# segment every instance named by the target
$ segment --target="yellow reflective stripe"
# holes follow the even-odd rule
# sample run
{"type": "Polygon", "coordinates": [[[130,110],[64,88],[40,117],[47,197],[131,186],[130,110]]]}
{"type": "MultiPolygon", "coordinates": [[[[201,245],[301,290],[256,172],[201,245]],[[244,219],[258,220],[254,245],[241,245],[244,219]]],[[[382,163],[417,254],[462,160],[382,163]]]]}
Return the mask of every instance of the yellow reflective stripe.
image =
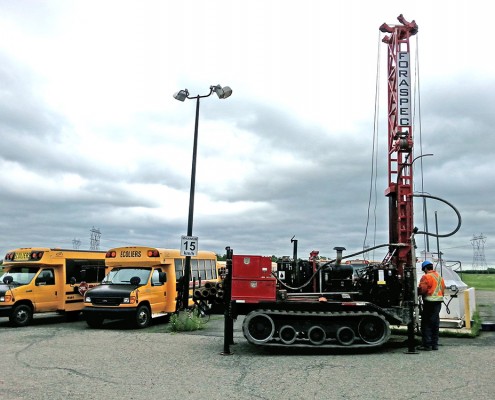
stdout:
{"type": "Polygon", "coordinates": [[[425,300],[430,301],[443,301],[443,296],[439,296],[438,294],[441,290],[442,289],[441,286],[442,277],[439,275],[434,276],[434,277],[436,281],[437,285],[433,293],[429,296],[425,296],[425,300]]]}
{"type": "Polygon", "coordinates": [[[428,301],[443,301],[443,296],[426,296],[424,299],[428,301]]]}
{"type": "Polygon", "coordinates": [[[432,295],[434,297],[438,297],[438,294],[441,289],[441,283],[442,277],[439,275],[438,275],[434,277],[436,279],[437,285],[432,295]]]}

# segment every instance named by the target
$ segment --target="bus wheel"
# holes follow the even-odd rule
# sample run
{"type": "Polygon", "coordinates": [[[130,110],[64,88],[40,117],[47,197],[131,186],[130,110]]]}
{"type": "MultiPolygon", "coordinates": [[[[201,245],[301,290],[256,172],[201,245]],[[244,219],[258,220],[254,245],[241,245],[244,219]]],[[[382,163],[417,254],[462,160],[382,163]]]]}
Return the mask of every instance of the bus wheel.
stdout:
{"type": "Polygon", "coordinates": [[[135,322],[135,326],[138,328],[146,328],[150,323],[151,318],[151,314],[149,309],[146,305],[143,305],[139,306],[136,313],[135,322]]]}
{"type": "Polygon", "coordinates": [[[20,304],[14,308],[12,313],[9,319],[12,324],[17,327],[21,327],[26,326],[30,324],[33,318],[33,312],[32,308],[28,305],[24,304],[20,304]]]}
{"type": "Polygon", "coordinates": [[[86,319],[87,325],[91,328],[101,328],[103,324],[103,318],[94,316],[87,316],[86,319]]]}

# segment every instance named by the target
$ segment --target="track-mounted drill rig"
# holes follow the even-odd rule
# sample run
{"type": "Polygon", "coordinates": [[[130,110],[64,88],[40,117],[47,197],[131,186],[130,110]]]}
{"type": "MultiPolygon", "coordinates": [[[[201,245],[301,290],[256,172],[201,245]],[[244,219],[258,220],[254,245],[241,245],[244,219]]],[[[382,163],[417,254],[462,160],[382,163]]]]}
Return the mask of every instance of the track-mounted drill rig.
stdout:
{"type": "Polygon", "coordinates": [[[318,261],[318,252],[312,252],[308,260],[297,260],[297,242],[294,241],[294,258],[279,259],[275,270],[269,257],[250,255],[234,255],[231,249],[227,248],[227,275],[225,281],[225,353],[229,352],[228,345],[233,342],[233,320],[240,315],[245,315],[242,328],[245,337],[251,343],[264,346],[321,347],[378,347],[389,339],[391,325],[407,325],[411,351],[414,345],[415,308],[417,304],[414,244],[413,211],[413,138],[411,108],[410,48],[408,39],[417,32],[418,28],[415,22],[408,22],[400,15],[398,19],[400,24],[392,26],[384,24],[379,29],[386,34],[382,40],[388,47],[388,186],[385,193],[389,200],[389,243],[383,246],[388,247],[388,253],[382,262],[355,269],[345,261],[361,253],[343,256],[344,248],[336,247],[336,259],[328,261],[318,261]]]}

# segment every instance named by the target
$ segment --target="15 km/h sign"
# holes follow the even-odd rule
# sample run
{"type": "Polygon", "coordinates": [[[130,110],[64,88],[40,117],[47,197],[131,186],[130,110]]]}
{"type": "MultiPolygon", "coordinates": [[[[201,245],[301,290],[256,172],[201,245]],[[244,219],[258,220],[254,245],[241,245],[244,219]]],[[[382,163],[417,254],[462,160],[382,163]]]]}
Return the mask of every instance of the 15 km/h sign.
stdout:
{"type": "Polygon", "coordinates": [[[196,236],[181,236],[181,249],[180,254],[184,256],[197,256],[198,248],[198,237],[196,236]]]}

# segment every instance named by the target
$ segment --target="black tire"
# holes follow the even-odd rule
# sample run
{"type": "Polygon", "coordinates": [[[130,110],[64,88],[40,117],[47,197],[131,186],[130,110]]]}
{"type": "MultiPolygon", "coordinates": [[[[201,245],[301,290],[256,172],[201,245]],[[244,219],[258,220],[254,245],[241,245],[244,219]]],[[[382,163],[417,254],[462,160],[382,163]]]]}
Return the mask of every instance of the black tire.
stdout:
{"type": "Polygon", "coordinates": [[[140,305],[142,306],[139,306],[136,312],[135,319],[134,323],[136,328],[142,329],[148,327],[151,321],[151,313],[149,308],[145,305],[140,305]]]}
{"type": "Polygon", "coordinates": [[[33,310],[29,305],[25,304],[21,304],[14,307],[13,311],[9,318],[11,324],[17,327],[21,327],[29,325],[32,321],[33,317],[33,310]]]}
{"type": "Polygon", "coordinates": [[[101,328],[103,324],[103,318],[95,316],[87,316],[86,319],[87,325],[91,328],[101,328]]]}

